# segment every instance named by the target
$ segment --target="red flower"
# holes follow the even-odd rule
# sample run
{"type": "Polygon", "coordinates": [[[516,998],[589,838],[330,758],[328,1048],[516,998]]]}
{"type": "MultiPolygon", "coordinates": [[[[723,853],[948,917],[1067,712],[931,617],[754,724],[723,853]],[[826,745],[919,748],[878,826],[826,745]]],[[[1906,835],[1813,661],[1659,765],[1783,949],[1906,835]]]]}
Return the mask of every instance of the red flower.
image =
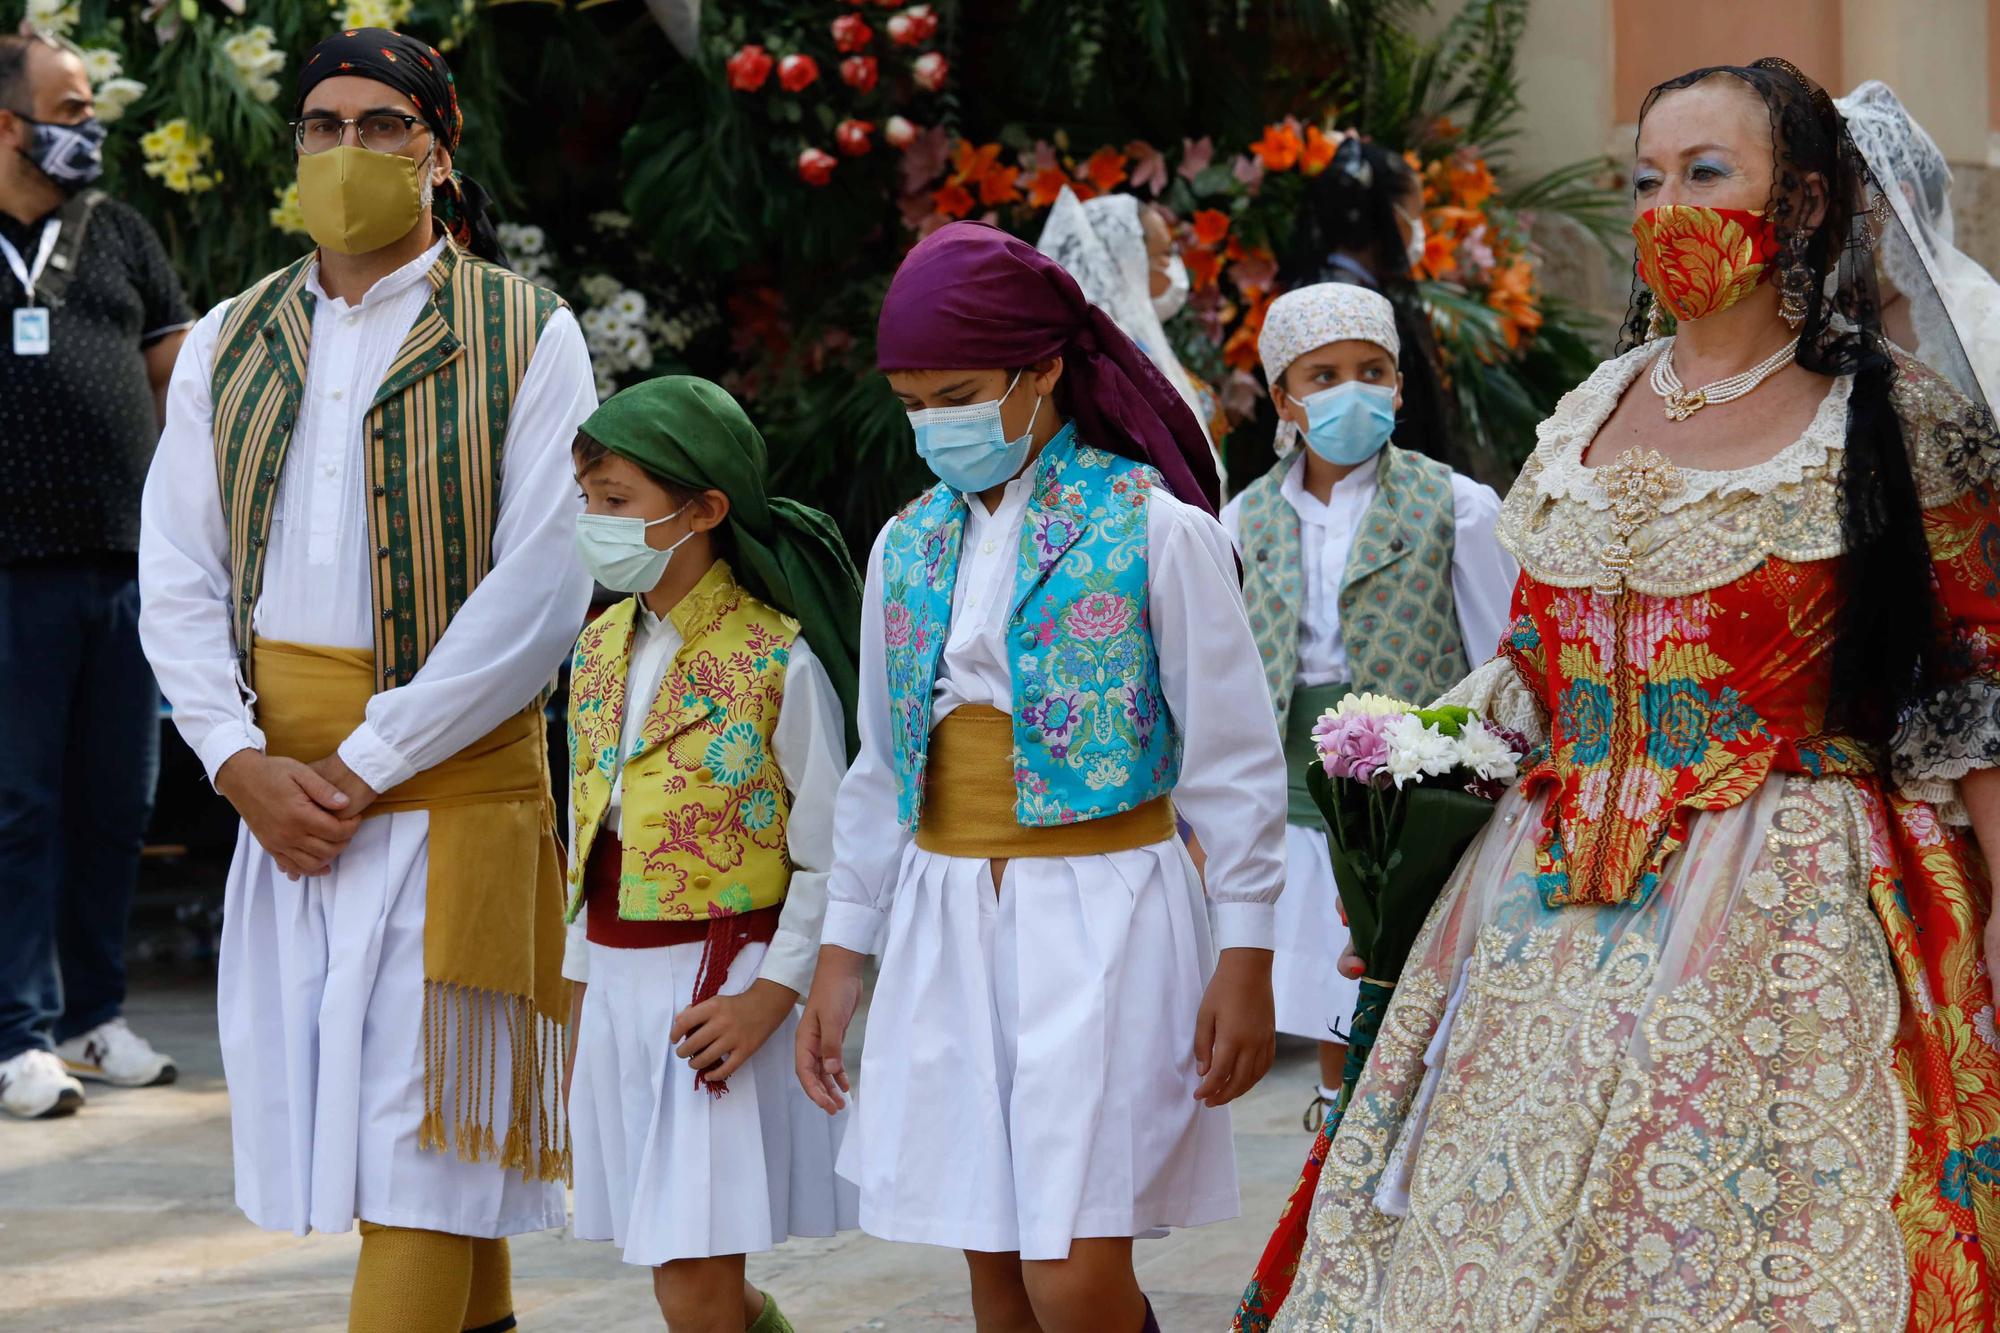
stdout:
{"type": "Polygon", "coordinates": [[[874,56],[855,55],[843,60],[839,67],[840,76],[844,83],[859,92],[867,93],[876,86],[878,79],[878,62],[874,56]]]}
{"type": "Polygon", "coordinates": [[[1083,173],[1101,193],[1108,193],[1118,184],[1127,178],[1125,169],[1127,158],[1115,148],[1107,146],[1096,151],[1084,165],[1083,173]]]}
{"type": "Polygon", "coordinates": [[[829,183],[837,163],[833,156],[817,148],[809,147],[800,153],[797,163],[797,169],[800,179],[810,186],[821,187],[829,183]]]}
{"type": "Polygon", "coordinates": [[[1296,166],[1303,148],[1300,137],[1293,125],[1288,122],[1268,126],[1262,138],[1250,146],[1267,171],[1284,171],[1296,166]]]}
{"type": "Polygon", "coordinates": [[[919,45],[921,39],[916,35],[917,25],[908,15],[899,13],[890,17],[886,24],[886,30],[892,43],[901,46],[919,45]]]}
{"type": "Polygon", "coordinates": [[[1209,289],[1216,285],[1222,262],[1221,257],[1211,250],[1202,248],[1183,250],[1183,258],[1190,275],[1192,287],[1198,291],[1209,289]]]}
{"type": "Polygon", "coordinates": [[[933,51],[918,58],[912,66],[912,75],[919,87],[928,92],[938,92],[943,86],[947,77],[949,66],[945,57],[940,53],[933,51]]]}
{"type": "Polygon", "coordinates": [[[836,146],[844,156],[865,156],[872,148],[871,137],[876,128],[873,122],[850,118],[840,122],[835,131],[836,146]]]}
{"type": "Polygon", "coordinates": [[[742,92],[754,92],[760,89],[769,77],[774,62],[762,45],[750,44],[742,47],[726,61],[725,68],[731,89],[742,92]]]}
{"type": "Polygon", "coordinates": [[[996,205],[1017,202],[1023,197],[1016,184],[1021,168],[994,166],[979,182],[979,198],[983,205],[996,205]]]}
{"type": "Polygon", "coordinates": [[[1228,232],[1230,221],[1228,215],[1213,209],[1206,209],[1196,212],[1193,218],[1194,238],[1198,245],[1212,249],[1222,241],[1228,232]]]}
{"type": "Polygon", "coordinates": [[[1058,166],[1051,165],[1040,168],[1030,181],[1030,203],[1038,208],[1051,206],[1056,200],[1064,187],[1070,184],[1069,176],[1058,166]]]}
{"type": "Polygon", "coordinates": [[[933,200],[938,212],[955,219],[965,217],[974,206],[974,198],[962,185],[952,182],[934,192],[933,200]]]}
{"type": "Polygon", "coordinates": [[[1328,136],[1316,126],[1308,126],[1300,157],[1300,169],[1306,176],[1316,176],[1330,164],[1341,141],[1342,135],[1328,136]]]}
{"type": "Polygon", "coordinates": [[[873,31],[859,14],[844,14],[834,19],[830,26],[836,49],[843,53],[860,52],[872,42],[873,31]]]}
{"type": "Polygon", "coordinates": [[[921,132],[920,127],[903,116],[895,115],[888,120],[884,128],[884,137],[889,144],[900,150],[907,150],[917,139],[921,132]]]}
{"type": "Polygon", "coordinates": [[[811,85],[819,78],[819,69],[813,57],[795,53],[782,58],[778,64],[778,76],[780,84],[786,91],[796,93],[811,85]]]}
{"type": "Polygon", "coordinates": [[[915,42],[920,43],[930,40],[937,32],[939,21],[930,4],[919,4],[905,11],[905,16],[910,20],[915,42]]]}

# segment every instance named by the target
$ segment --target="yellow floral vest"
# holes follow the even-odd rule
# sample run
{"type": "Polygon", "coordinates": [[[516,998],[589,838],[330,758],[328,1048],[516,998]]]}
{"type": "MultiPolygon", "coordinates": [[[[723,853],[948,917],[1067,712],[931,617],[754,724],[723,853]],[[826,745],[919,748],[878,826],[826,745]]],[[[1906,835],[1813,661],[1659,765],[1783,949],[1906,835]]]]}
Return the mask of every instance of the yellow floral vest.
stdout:
{"type": "Polygon", "coordinates": [[[622,781],[623,858],[618,916],[629,921],[703,920],[771,907],[783,902],[792,872],[784,841],[790,798],[772,747],[789,656],[800,627],[741,588],[726,562],[717,561],[667,617],[684,640],[665,673],[633,752],[620,770],[625,695],[637,598],[617,603],[581,633],[572,663],[568,714],[575,835],[569,871],[569,920],[582,908],[585,867],[617,782],[622,781]]]}

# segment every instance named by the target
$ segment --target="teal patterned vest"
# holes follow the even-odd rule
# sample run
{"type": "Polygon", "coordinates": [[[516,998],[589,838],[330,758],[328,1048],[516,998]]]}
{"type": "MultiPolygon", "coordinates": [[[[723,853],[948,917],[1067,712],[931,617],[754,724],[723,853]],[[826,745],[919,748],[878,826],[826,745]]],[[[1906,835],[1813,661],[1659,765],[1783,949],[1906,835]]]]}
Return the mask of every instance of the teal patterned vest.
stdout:
{"type": "MultiPolygon", "coordinates": [[[[1470,668],[1451,589],[1456,514],[1449,466],[1390,444],[1378,462],[1377,491],[1353,538],[1339,596],[1340,626],[1355,691],[1385,693],[1423,706],[1462,680],[1470,668]]],[[[1280,489],[1293,460],[1284,459],[1242,492],[1238,542],[1245,564],[1244,593],[1250,624],[1265,668],[1281,731],[1286,723],[1297,676],[1298,630],[1303,594],[1299,518],[1280,489]]]]}
{"type": "MultiPolygon", "coordinates": [[[[1051,440],[1038,459],[1021,534],[1009,634],[1017,819],[1023,826],[1044,827],[1118,814],[1172,790],[1180,768],[1181,740],[1161,690],[1147,607],[1147,500],[1160,475],[1145,465],[1077,442],[1072,424],[1051,440]]],[[[882,552],[886,670],[900,823],[914,829],[919,816],[937,670],[947,641],[966,511],[962,494],[940,483],[916,499],[892,521],[882,552]]]]}

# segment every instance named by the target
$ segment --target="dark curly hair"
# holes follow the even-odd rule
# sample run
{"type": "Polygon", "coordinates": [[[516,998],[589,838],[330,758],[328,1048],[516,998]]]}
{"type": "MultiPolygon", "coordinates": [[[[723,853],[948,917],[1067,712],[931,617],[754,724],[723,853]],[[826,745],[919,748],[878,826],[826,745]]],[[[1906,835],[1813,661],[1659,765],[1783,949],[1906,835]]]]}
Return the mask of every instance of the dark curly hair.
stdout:
{"type": "MultiPolygon", "coordinates": [[[[1652,88],[1641,109],[1640,124],[1660,97],[1717,77],[1736,78],[1757,93],[1769,109],[1773,140],[1773,185],[1767,209],[1780,248],[1774,267],[1806,297],[1807,313],[1799,330],[1798,365],[1819,375],[1853,375],[1841,472],[1844,550],[1834,656],[1831,723],[1872,744],[1886,744],[1898,720],[1935,677],[1942,655],[1928,546],[1904,434],[1891,397],[1897,370],[1882,330],[1867,210],[1871,195],[1867,167],[1828,94],[1787,60],[1768,56],[1748,66],[1712,66],[1695,70],[1652,88]]],[[[1654,303],[1634,265],[1634,287],[1619,350],[1644,342],[1654,303]]]]}

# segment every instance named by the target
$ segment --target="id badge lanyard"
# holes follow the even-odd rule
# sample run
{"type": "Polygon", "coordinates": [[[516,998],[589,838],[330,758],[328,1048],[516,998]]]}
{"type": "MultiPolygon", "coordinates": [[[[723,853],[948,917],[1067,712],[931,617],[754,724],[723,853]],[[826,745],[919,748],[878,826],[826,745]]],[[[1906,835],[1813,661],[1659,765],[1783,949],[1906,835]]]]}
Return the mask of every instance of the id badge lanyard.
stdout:
{"type": "Polygon", "coordinates": [[[16,355],[47,355],[50,344],[49,310],[35,305],[35,286],[47,266],[60,231],[60,219],[52,216],[44,224],[34,260],[30,266],[6,236],[0,233],[0,252],[23,287],[26,305],[12,312],[13,350],[16,355]]]}

